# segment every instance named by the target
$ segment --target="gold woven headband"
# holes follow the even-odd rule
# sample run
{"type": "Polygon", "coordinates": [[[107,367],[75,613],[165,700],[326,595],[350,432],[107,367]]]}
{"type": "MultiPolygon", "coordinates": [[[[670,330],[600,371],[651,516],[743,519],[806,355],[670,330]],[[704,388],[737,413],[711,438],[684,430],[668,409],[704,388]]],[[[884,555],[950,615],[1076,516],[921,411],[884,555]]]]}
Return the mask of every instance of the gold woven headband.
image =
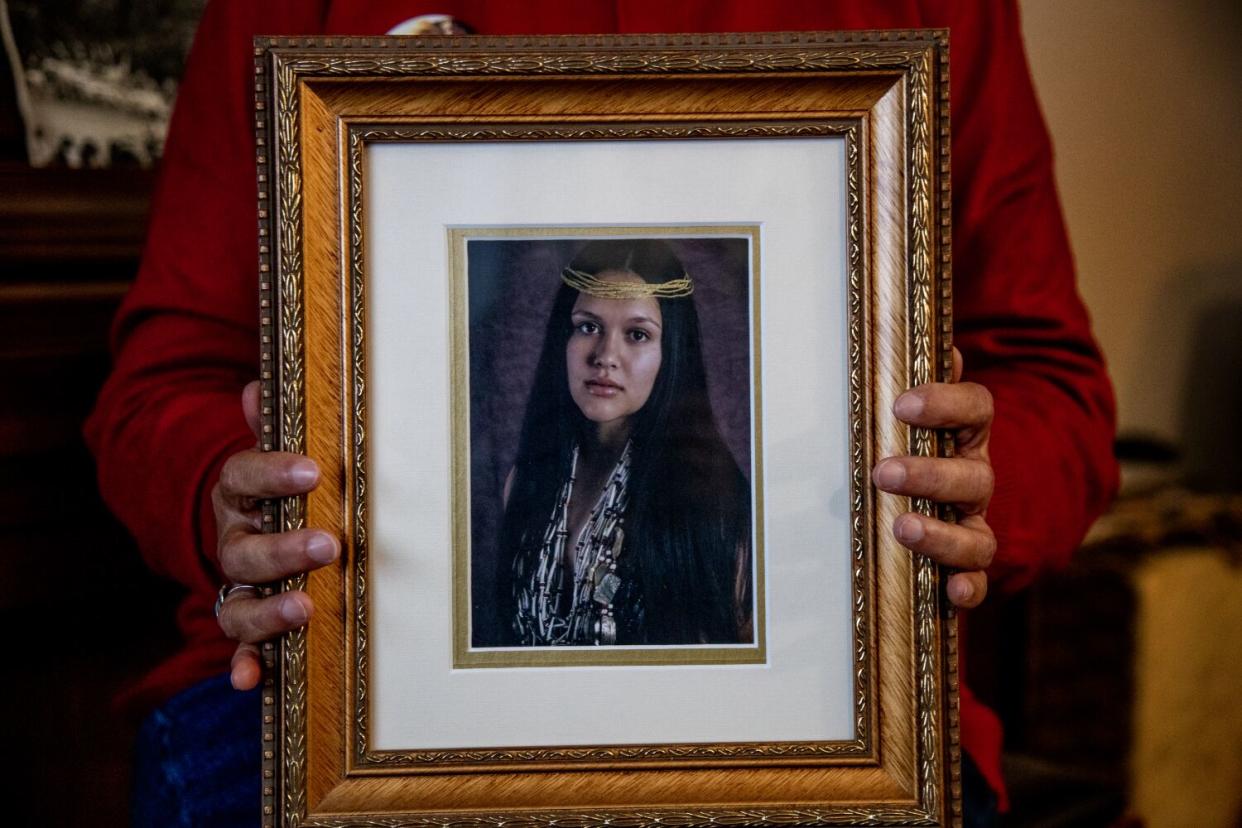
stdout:
{"type": "Polygon", "coordinates": [[[600,298],[609,299],[630,299],[650,297],[665,298],[681,298],[691,295],[694,289],[693,282],[687,275],[682,278],[661,283],[607,281],[599,279],[592,275],[570,268],[565,268],[562,272],[562,279],[565,284],[583,293],[600,298]]]}

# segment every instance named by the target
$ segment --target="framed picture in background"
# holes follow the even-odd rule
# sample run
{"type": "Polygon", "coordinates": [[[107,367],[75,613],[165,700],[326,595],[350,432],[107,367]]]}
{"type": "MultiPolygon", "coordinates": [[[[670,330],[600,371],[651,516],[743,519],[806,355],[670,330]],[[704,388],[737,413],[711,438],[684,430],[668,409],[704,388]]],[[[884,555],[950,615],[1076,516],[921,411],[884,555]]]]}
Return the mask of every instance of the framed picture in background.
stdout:
{"type": "Polygon", "coordinates": [[[719,823],[949,825],[958,820],[955,631],[934,564],[905,552],[884,528],[909,505],[874,491],[868,471],[881,455],[941,453],[939,435],[905,428],[887,412],[905,387],[946,377],[950,369],[947,36],[934,32],[534,38],[272,38],[255,43],[265,448],[309,453],[328,473],[312,495],[270,504],[264,516],[273,532],[312,524],[341,536],[341,563],[283,585],[307,589],[318,609],[312,625],[267,648],[265,810],[269,825],[719,823]]]}

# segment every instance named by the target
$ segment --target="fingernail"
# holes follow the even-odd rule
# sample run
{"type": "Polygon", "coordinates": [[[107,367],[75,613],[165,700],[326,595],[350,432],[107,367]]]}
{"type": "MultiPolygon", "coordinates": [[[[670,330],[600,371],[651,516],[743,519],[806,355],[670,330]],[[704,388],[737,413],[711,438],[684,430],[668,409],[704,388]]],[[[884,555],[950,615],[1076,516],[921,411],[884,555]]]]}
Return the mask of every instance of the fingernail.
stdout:
{"type": "Polygon", "coordinates": [[[916,518],[907,518],[902,520],[897,524],[896,533],[899,540],[906,543],[911,543],[916,542],[922,539],[924,535],[924,529],[920,520],[916,518]]]}
{"type": "Polygon", "coordinates": [[[315,484],[318,477],[318,470],[316,465],[312,461],[306,460],[301,460],[292,465],[288,472],[289,479],[293,485],[303,488],[308,488],[315,484]]]}
{"type": "Polygon", "coordinates": [[[904,393],[895,401],[894,408],[894,412],[897,417],[904,421],[909,421],[919,416],[923,411],[925,407],[925,401],[921,396],[910,393],[904,393]]]}
{"type": "Polygon", "coordinates": [[[322,533],[316,533],[311,536],[306,545],[306,555],[319,564],[326,564],[332,562],[336,557],[336,546],[330,537],[322,533]]]}
{"type": "Polygon", "coordinates": [[[967,602],[973,594],[973,588],[969,582],[957,580],[951,582],[949,586],[953,603],[960,604],[967,602]]]}
{"type": "Polygon", "coordinates": [[[880,463],[876,469],[875,474],[876,483],[882,488],[891,490],[902,485],[906,478],[906,470],[902,464],[894,460],[885,460],[880,463]]]}
{"type": "Polygon", "coordinates": [[[230,671],[230,682],[234,689],[241,690],[248,690],[255,687],[259,679],[259,669],[257,664],[248,658],[241,658],[233,665],[230,671]]]}
{"type": "Polygon", "coordinates": [[[291,597],[286,597],[282,602],[280,609],[280,616],[287,622],[291,624],[305,624],[308,619],[307,612],[300,601],[291,597]]]}

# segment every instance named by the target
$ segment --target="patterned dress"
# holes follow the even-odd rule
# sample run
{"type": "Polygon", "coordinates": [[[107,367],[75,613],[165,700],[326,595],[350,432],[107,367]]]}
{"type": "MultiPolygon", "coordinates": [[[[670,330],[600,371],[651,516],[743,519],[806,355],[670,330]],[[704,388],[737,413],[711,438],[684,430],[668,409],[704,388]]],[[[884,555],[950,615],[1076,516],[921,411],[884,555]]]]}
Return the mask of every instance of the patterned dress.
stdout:
{"type": "Polygon", "coordinates": [[[542,541],[534,555],[517,557],[514,575],[516,610],[514,628],[521,646],[574,646],[611,645],[619,642],[618,612],[621,608],[621,641],[629,638],[642,612],[634,591],[619,567],[625,536],[623,527],[633,445],[627,443],[572,547],[572,558],[567,551],[569,542],[567,524],[568,506],[576,479],[578,446],[573,451],[569,476],[560,489],[542,541]]]}

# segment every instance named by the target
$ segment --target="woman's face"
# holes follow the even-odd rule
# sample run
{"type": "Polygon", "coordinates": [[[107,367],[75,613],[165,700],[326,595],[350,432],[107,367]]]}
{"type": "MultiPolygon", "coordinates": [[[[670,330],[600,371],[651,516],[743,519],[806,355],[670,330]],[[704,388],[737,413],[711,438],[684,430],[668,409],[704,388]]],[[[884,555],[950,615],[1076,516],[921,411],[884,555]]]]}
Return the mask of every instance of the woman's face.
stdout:
{"type": "MultiPolygon", "coordinates": [[[[658,301],[652,297],[632,299],[606,299],[580,293],[571,312],[572,331],[566,348],[568,381],[572,398],[586,418],[600,426],[600,437],[607,437],[607,431],[626,427],[629,417],[641,409],[648,400],[661,367],[662,355],[662,317],[658,301]]],[[[642,283],[642,279],[635,274],[624,271],[608,270],[595,275],[599,280],[642,283]]]]}

